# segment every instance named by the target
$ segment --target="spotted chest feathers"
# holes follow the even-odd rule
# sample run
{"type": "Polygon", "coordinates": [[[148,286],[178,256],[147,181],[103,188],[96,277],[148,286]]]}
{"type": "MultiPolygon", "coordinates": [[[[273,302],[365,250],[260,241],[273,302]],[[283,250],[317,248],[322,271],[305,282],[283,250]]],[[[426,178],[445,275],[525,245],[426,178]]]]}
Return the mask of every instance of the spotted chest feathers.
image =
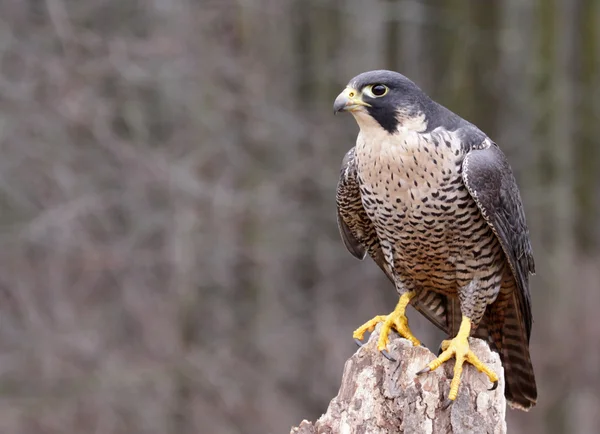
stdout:
{"type": "Polygon", "coordinates": [[[467,286],[475,279],[498,275],[494,280],[500,279],[501,272],[496,265],[500,254],[499,244],[464,185],[461,172],[464,155],[458,138],[445,131],[425,134],[408,130],[392,135],[377,135],[369,132],[369,140],[359,133],[356,150],[357,165],[362,203],[377,232],[386,260],[407,290],[425,288],[444,293],[455,293],[458,287],[467,286]],[[487,261],[488,267],[481,267],[482,258],[487,261]]]}

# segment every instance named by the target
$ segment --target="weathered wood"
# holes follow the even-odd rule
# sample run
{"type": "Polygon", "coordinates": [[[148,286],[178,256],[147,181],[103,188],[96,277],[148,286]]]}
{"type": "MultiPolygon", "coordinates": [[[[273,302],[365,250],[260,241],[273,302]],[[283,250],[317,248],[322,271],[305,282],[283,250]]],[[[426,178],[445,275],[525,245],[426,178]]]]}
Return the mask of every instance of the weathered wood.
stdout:
{"type": "Polygon", "coordinates": [[[505,417],[504,378],[499,356],[490,350],[484,340],[470,339],[472,350],[499,375],[500,381],[496,390],[488,391],[491,385],[486,377],[470,365],[466,365],[458,398],[447,410],[443,409],[454,367],[453,361],[435,371],[416,377],[416,373],[436,356],[425,347],[413,347],[410,342],[397,336],[393,337],[388,347],[396,362],[389,361],[376,350],[377,331],[371,337],[367,344],[361,348],[346,362],[338,395],[331,401],[326,413],[313,423],[305,420],[297,427],[292,428],[291,434],[414,433],[506,433],[505,417]]]}

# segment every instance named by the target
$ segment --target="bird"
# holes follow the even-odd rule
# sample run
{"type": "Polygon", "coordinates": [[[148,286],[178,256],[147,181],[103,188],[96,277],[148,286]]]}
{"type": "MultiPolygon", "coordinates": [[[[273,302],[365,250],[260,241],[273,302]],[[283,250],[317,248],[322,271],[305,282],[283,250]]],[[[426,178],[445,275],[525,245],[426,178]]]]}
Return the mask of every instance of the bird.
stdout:
{"type": "Polygon", "coordinates": [[[396,71],[376,70],[362,73],[353,78],[333,102],[334,113],[347,112],[352,114],[359,128],[356,144],[343,157],[336,194],[337,221],[341,237],[348,251],[359,260],[369,255],[394,285],[400,299],[389,315],[378,315],[354,331],[353,336],[359,342],[381,322],[377,348],[386,355],[390,331],[394,330],[415,345],[421,345],[409,327],[405,311],[410,304],[450,338],[441,342],[439,356],[416,374],[424,375],[455,357],[455,366],[446,406],[455,401],[458,395],[464,363],[469,363],[487,376],[495,389],[499,380],[497,373],[481,362],[469,347],[469,337],[483,338],[500,356],[505,373],[505,397],[512,408],[528,411],[537,403],[537,388],[529,350],[532,322],[529,276],[535,273],[534,257],[520,191],[508,160],[498,145],[476,126],[433,100],[411,80],[396,71]]]}

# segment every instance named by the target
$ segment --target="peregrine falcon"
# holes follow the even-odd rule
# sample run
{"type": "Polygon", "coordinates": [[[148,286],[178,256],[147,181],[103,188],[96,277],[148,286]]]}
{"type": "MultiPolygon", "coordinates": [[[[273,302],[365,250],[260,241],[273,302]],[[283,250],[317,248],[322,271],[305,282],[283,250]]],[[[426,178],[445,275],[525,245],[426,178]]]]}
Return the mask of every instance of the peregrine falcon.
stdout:
{"type": "Polygon", "coordinates": [[[505,395],[511,407],[527,410],[535,405],[537,397],[535,378],[529,352],[529,344],[532,322],[529,275],[535,272],[533,254],[519,190],[506,157],[497,145],[478,128],[428,97],[418,86],[400,73],[378,70],[363,73],[353,78],[334,102],[334,112],[350,111],[358,124],[359,132],[356,143],[343,160],[337,191],[337,218],[341,236],[346,247],[356,258],[363,259],[368,254],[394,284],[399,296],[399,303],[391,314],[377,316],[354,331],[354,339],[362,340],[365,332],[382,323],[377,349],[385,351],[391,328],[416,345],[421,344],[410,330],[404,310],[410,304],[453,339],[442,341],[440,356],[424,368],[419,375],[435,369],[454,356],[456,361],[448,398],[448,405],[457,398],[464,361],[468,362],[487,375],[494,388],[499,380],[497,374],[480,361],[470,349],[468,338],[474,336],[485,339],[501,357],[506,379],[505,395]]]}

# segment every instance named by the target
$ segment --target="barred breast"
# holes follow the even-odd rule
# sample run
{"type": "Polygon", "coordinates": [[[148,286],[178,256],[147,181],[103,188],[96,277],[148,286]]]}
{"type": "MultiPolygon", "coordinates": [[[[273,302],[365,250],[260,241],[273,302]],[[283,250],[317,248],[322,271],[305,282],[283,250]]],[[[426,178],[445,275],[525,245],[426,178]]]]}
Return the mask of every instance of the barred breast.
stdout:
{"type": "Polygon", "coordinates": [[[460,298],[462,312],[478,322],[487,307],[497,296],[504,268],[503,254],[499,243],[464,185],[461,172],[464,153],[459,140],[452,133],[441,131],[424,134],[411,131],[405,131],[398,134],[376,137],[369,133],[369,143],[360,134],[357,142],[356,155],[362,202],[368,216],[373,221],[385,259],[394,271],[397,285],[407,290],[429,290],[460,298]]]}

